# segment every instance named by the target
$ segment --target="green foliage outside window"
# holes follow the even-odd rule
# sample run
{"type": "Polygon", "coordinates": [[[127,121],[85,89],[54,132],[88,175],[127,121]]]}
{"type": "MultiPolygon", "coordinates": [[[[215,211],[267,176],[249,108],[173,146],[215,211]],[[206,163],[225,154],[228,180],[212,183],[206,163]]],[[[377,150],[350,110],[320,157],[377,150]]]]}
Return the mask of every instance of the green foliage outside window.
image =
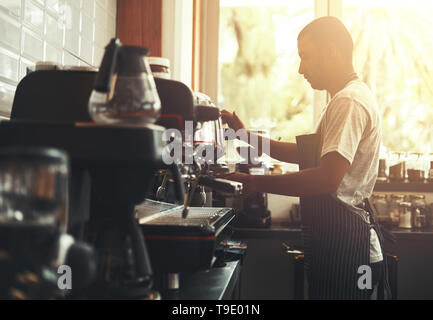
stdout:
{"type": "Polygon", "coordinates": [[[302,8],[294,12],[290,8],[258,7],[223,7],[221,11],[220,54],[220,104],[230,110],[235,110],[249,128],[262,129],[271,129],[272,138],[281,138],[285,141],[294,141],[296,135],[312,132],[312,91],[307,82],[298,74],[299,60],[296,46],[297,42],[297,34],[305,23],[311,20],[312,16],[311,8],[302,8]],[[277,50],[280,44],[284,47],[290,46],[289,50],[277,50]]]}
{"type": "MultiPolygon", "coordinates": [[[[298,74],[299,60],[296,44],[296,38],[301,28],[314,19],[312,2],[292,2],[290,7],[269,7],[265,6],[247,7],[222,7],[220,14],[220,92],[219,103],[229,110],[235,110],[249,128],[270,129],[273,138],[281,138],[285,141],[294,141],[296,135],[313,132],[313,91],[307,82],[298,74]]],[[[383,1],[363,6],[361,1],[344,1],[343,21],[351,33],[354,40],[354,68],[376,96],[383,120],[383,143],[389,150],[408,151],[433,152],[433,131],[430,127],[433,120],[433,26],[433,6],[428,4],[424,7],[407,3],[402,7],[392,7],[393,1],[383,1]]]]}

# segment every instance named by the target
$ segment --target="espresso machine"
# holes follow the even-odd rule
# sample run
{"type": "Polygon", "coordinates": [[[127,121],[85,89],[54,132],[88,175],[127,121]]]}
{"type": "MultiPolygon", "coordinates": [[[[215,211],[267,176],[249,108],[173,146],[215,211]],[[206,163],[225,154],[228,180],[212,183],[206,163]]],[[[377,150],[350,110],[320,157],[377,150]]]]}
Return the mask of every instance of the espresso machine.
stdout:
{"type": "Polygon", "coordinates": [[[153,199],[149,199],[135,208],[148,247],[152,265],[157,277],[157,287],[164,297],[174,298],[178,291],[183,273],[210,269],[215,261],[215,250],[219,242],[226,237],[226,227],[235,219],[235,210],[223,206],[213,207],[211,194],[216,193],[232,197],[242,193],[242,184],[219,178],[215,174],[225,166],[218,162],[224,151],[222,131],[219,109],[212,104],[207,96],[193,92],[184,84],[174,80],[154,78],[161,102],[161,114],[157,123],[170,130],[176,130],[181,137],[182,158],[177,163],[186,190],[184,202],[180,203],[170,199],[171,189],[171,174],[160,170],[156,175],[153,199]]]}
{"type": "MultiPolygon", "coordinates": [[[[176,166],[167,166],[161,161],[165,144],[162,137],[165,128],[152,124],[159,116],[160,102],[146,59],[147,49],[122,45],[114,38],[107,47],[99,72],[51,70],[31,72],[18,84],[10,121],[0,122],[0,146],[47,147],[63,150],[70,158],[71,176],[69,192],[70,221],[68,227],[74,234],[93,246],[96,254],[97,268],[95,281],[75,294],[76,298],[117,299],[154,299],[159,296],[152,290],[153,274],[144,238],[135,216],[135,206],[144,200],[154,173],[160,168],[166,168],[180,182],[180,176],[176,166]]],[[[184,193],[183,183],[177,183],[177,195],[182,202],[184,193]]]]}
{"type": "Polygon", "coordinates": [[[64,151],[70,159],[70,177],[68,193],[69,218],[67,228],[69,234],[92,245],[96,256],[96,279],[74,294],[71,298],[108,299],[159,299],[154,274],[175,274],[182,271],[209,268],[212,263],[215,246],[224,229],[235,216],[231,208],[211,208],[200,211],[193,206],[191,193],[199,186],[235,195],[242,191],[241,184],[217,178],[209,174],[208,165],[181,161],[168,164],[162,160],[167,151],[167,142],[163,139],[166,128],[183,128],[186,119],[192,121],[194,133],[201,124],[219,118],[219,111],[206,106],[196,108],[192,91],[180,82],[153,78],[146,60],[147,49],[123,45],[114,38],[107,47],[99,72],[54,70],[35,71],[27,75],[18,85],[11,114],[11,121],[0,122],[0,147],[48,147],[64,151]],[[172,202],[145,200],[154,196],[155,177],[162,173],[170,180],[172,202]],[[190,256],[176,255],[176,252],[188,252],[190,256]],[[191,237],[200,241],[190,242],[191,237]]]}
{"type": "MultiPolygon", "coordinates": [[[[168,129],[178,129],[181,135],[183,155],[189,156],[189,159],[183,158],[178,164],[184,180],[187,193],[187,200],[190,206],[209,207],[214,206],[213,193],[220,191],[225,194],[235,195],[240,193],[240,185],[229,181],[217,178],[217,174],[228,173],[228,167],[221,159],[225,151],[224,134],[219,110],[205,94],[191,91],[187,86],[180,82],[166,79],[155,78],[157,88],[162,104],[161,114],[157,123],[168,129]]],[[[170,196],[170,181],[165,174],[160,172],[156,180],[155,200],[173,202],[170,196]]]]}

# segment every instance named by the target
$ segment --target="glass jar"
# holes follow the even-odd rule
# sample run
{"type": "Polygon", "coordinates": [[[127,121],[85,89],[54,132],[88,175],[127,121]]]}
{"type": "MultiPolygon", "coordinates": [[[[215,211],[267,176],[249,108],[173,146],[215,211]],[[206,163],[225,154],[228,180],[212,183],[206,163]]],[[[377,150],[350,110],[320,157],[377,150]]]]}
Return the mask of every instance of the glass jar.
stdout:
{"type": "Polygon", "coordinates": [[[423,153],[413,152],[409,153],[407,161],[407,172],[408,180],[412,182],[420,182],[424,181],[425,171],[424,172],[423,153]]]}
{"type": "Polygon", "coordinates": [[[399,222],[398,226],[401,228],[405,228],[409,229],[412,228],[412,215],[413,217],[412,210],[412,204],[409,202],[402,202],[398,204],[399,210],[399,222]]]}
{"type": "Polygon", "coordinates": [[[398,226],[399,224],[399,204],[404,201],[404,195],[400,194],[391,194],[390,198],[389,211],[390,221],[391,225],[398,226]]]}
{"type": "Polygon", "coordinates": [[[425,195],[421,194],[411,194],[409,197],[410,201],[414,207],[421,208],[421,209],[425,209],[426,208],[426,204],[425,195]]]}
{"type": "Polygon", "coordinates": [[[427,222],[427,203],[426,205],[425,195],[421,194],[413,194],[411,195],[410,196],[410,201],[412,205],[413,216],[412,219],[412,223],[414,227],[419,228],[425,227],[427,222]]]}
{"type": "Polygon", "coordinates": [[[392,181],[403,181],[405,180],[406,170],[406,163],[405,154],[401,152],[395,152],[390,155],[389,175],[389,179],[392,181]]]}
{"type": "Polygon", "coordinates": [[[389,208],[386,194],[376,193],[372,195],[372,198],[374,207],[375,207],[377,215],[376,218],[378,222],[387,223],[389,224],[391,221],[389,213],[389,208]]]}

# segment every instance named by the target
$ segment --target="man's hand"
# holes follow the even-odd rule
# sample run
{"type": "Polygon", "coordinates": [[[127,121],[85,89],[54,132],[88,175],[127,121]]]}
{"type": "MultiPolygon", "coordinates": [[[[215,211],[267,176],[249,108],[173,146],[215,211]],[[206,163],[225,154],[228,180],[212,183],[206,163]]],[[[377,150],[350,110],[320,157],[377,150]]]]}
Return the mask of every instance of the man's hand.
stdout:
{"type": "Polygon", "coordinates": [[[243,190],[241,196],[242,197],[246,197],[255,192],[254,180],[254,176],[253,175],[245,174],[246,173],[232,172],[234,173],[224,174],[217,177],[221,178],[242,183],[243,185],[243,190]]]}
{"type": "Polygon", "coordinates": [[[221,112],[221,116],[223,123],[227,123],[228,126],[235,131],[236,131],[240,129],[245,129],[245,126],[236,114],[235,112],[232,113],[226,110],[222,110],[221,112]]]}

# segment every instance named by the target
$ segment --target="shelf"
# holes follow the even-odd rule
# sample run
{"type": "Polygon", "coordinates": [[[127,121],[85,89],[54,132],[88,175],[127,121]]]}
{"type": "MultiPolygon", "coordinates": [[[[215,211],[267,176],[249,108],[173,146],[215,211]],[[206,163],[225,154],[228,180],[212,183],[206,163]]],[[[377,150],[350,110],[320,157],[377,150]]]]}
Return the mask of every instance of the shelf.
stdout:
{"type": "Polygon", "coordinates": [[[433,182],[426,181],[422,182],[411,182],[407,181],[401,182],[376,182],[374,190],[375,192],[379,191],[386,192],[433,192],[433,182]]]}

